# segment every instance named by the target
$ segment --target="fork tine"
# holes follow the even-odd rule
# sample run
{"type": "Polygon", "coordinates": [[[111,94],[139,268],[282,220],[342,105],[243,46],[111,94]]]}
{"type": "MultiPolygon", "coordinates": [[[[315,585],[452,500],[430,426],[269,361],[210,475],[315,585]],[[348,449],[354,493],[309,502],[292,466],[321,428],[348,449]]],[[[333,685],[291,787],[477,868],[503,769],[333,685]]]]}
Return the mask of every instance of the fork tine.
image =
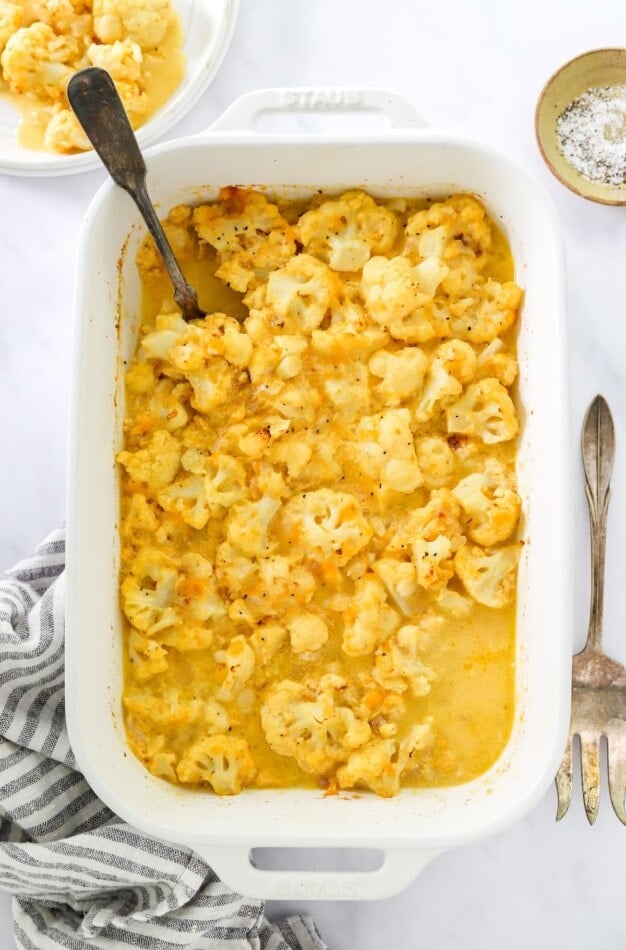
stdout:
{"type": "Polygon", "coordinates": [[[609,730],[609,735],[607,739],[609,786],[610,797],[613,808],[617,816],[623,824],[626,824],[626,810],[625,806],[626,790],[626,735],[622,732],[613,731],[609,730]]]}
{"type": "Polygon", "coordinates": [[[597,817],[599,807],[600,787],[600,759],[599,736],[594,732],[587,732],[580,730],[581,754],[582,782],[583,798],[585,809],[589,823],[593,825],[597,817]]]}
{"type": "Polygon", "coordinates": [[[559,821],[564,817],[568,810],[571,801],[572,783],[572,736],[570,733],[568,740],[558,772],[555,779],[558,797],[558,805],[557,809],[556,820],[559,821]]]}

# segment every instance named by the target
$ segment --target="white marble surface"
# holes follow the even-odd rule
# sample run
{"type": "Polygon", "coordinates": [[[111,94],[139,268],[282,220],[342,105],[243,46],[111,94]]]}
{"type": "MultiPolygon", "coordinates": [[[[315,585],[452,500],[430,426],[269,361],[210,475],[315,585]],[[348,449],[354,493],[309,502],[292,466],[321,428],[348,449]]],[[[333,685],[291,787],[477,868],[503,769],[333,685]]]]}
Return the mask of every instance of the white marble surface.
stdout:
{"type": "MultiPolygon", "coordinates": [[[[564,190],[544,169],[533,138],[533,110],[543,82],[563,61],[585,50],[624,42],[626,8],[621,0],[592,4],[579,0],[528,0],[524,5],[492,0],[450,0],[445,4],[397,0],[384,4],[376,0],[242,0],[240,20],[228,58],[211,89],[172,135],[205,128],[236,96],[253,88],[274,85],[376,85],[404,93],[437,125],[480,138],[517,156],[544,181],[558,207],[565,231],[568,255],[573,424],[576,435],[586,406],[598,390],[607,397],[615,415],[618,444],[608,552],[606,643],[615,656],[626,662],[626,632],[623,628],[623,591],[626,584],[626,559],[620,551],[621,525],[626,524],[626,382],[626,211],[587,203],[564,190]]],[[[572,950],[618,950],[626,946],[623,888],[626,832],[613,817],[605,789],[600,816],[593,830],[586,825],[578,789],[567,821],[554,824],[555,794],[551,788],[539,806],[515,827],[493,839],[447,853],[434,862],[402,895],[387,901],[364,904],[269,905],[270,916],[300,908],[312,911],[331,950],[373,950],[382,944],[403,950],[421,946],[434,950],[568,947],[572,950]]],[[[0,567],[9,565],[63,519],[74,261],[80,223],[90,197],[105,175],[93,173],[71,179],[27,180],[0,176],[0,430],[3,448],[0,475],[0,567]]],[[[579,460],[572,450],[576,498],[576,647],[583,642],[588,606],[588,532],[579,460]]],[[[10,900],[0,894],[0,946],[10,947],[10,900]]]]}

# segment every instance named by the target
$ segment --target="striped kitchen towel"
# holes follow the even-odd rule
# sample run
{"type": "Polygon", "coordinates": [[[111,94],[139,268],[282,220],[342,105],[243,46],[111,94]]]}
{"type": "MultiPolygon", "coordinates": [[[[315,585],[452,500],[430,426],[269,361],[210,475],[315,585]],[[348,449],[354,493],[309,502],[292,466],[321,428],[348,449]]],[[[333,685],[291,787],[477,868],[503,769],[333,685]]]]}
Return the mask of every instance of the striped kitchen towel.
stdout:
{"type": "MultiPolygon", "coordinates": [[[[60,529],[43,542],[34,554],[0,577],[0,887],[14,894],[14,932],[18,948],[67,948],[73,950],[120,948],[227,950],[326,950],[312,920],[296,915],[272,925],[263,917],[263,902],[243,897],[224,886],[207,865],[189,849],[167,845],[128,826],[101,803],[76,768],[64,721],[64,534],[60,529]]],[[[0,941],[2,950],[10,946],[6,938],[0,941]]]]}

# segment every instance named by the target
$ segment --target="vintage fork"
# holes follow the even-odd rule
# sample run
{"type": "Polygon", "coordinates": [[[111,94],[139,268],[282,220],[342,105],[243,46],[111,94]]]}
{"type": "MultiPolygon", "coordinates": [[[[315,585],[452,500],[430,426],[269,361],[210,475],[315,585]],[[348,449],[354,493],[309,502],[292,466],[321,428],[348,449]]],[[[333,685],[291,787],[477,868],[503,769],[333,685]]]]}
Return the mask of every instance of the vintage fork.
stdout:
{"type": "Polygon", "coordinates": [[[613,420],[608,405],[599,394],[590,405],[584,420],[582,434],[582,452],[591,530],[592,572],[591,605],[588,636],[584,649],[573,657],[571,722],[567,746],[556,779],[558,798],[557,822],[566,814],[571,800],[572,780],[572,744],[574,735],[580,736],[583,798],[588,821],[593,825],[598,813],[600,789],[600,739],[605,735],[607,743],[610,798],[615,812],[620,820],[626,825],[626,668],[605,655],[602,649],[602,633],[606,529],[615,444],[613,420]]]}

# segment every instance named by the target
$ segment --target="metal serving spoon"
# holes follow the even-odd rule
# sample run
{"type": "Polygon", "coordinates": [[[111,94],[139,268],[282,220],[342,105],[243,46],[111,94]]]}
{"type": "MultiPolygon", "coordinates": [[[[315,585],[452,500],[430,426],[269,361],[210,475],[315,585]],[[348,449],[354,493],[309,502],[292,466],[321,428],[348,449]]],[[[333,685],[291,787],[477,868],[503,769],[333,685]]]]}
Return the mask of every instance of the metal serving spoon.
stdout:
{"type": "Polygon", "coordinates": [[[99,67],[89,67],[77,72],[68,83],[67,93],[70,104],[91,143],[114,181],[131,196],[143,218],[161,255],[175,289],[174,298],[186,321],[204,317],[206,313],[199,306],[196,292],[185,279],[147,191],[145,162],[121,100],[109,73],[99,67]]]}

